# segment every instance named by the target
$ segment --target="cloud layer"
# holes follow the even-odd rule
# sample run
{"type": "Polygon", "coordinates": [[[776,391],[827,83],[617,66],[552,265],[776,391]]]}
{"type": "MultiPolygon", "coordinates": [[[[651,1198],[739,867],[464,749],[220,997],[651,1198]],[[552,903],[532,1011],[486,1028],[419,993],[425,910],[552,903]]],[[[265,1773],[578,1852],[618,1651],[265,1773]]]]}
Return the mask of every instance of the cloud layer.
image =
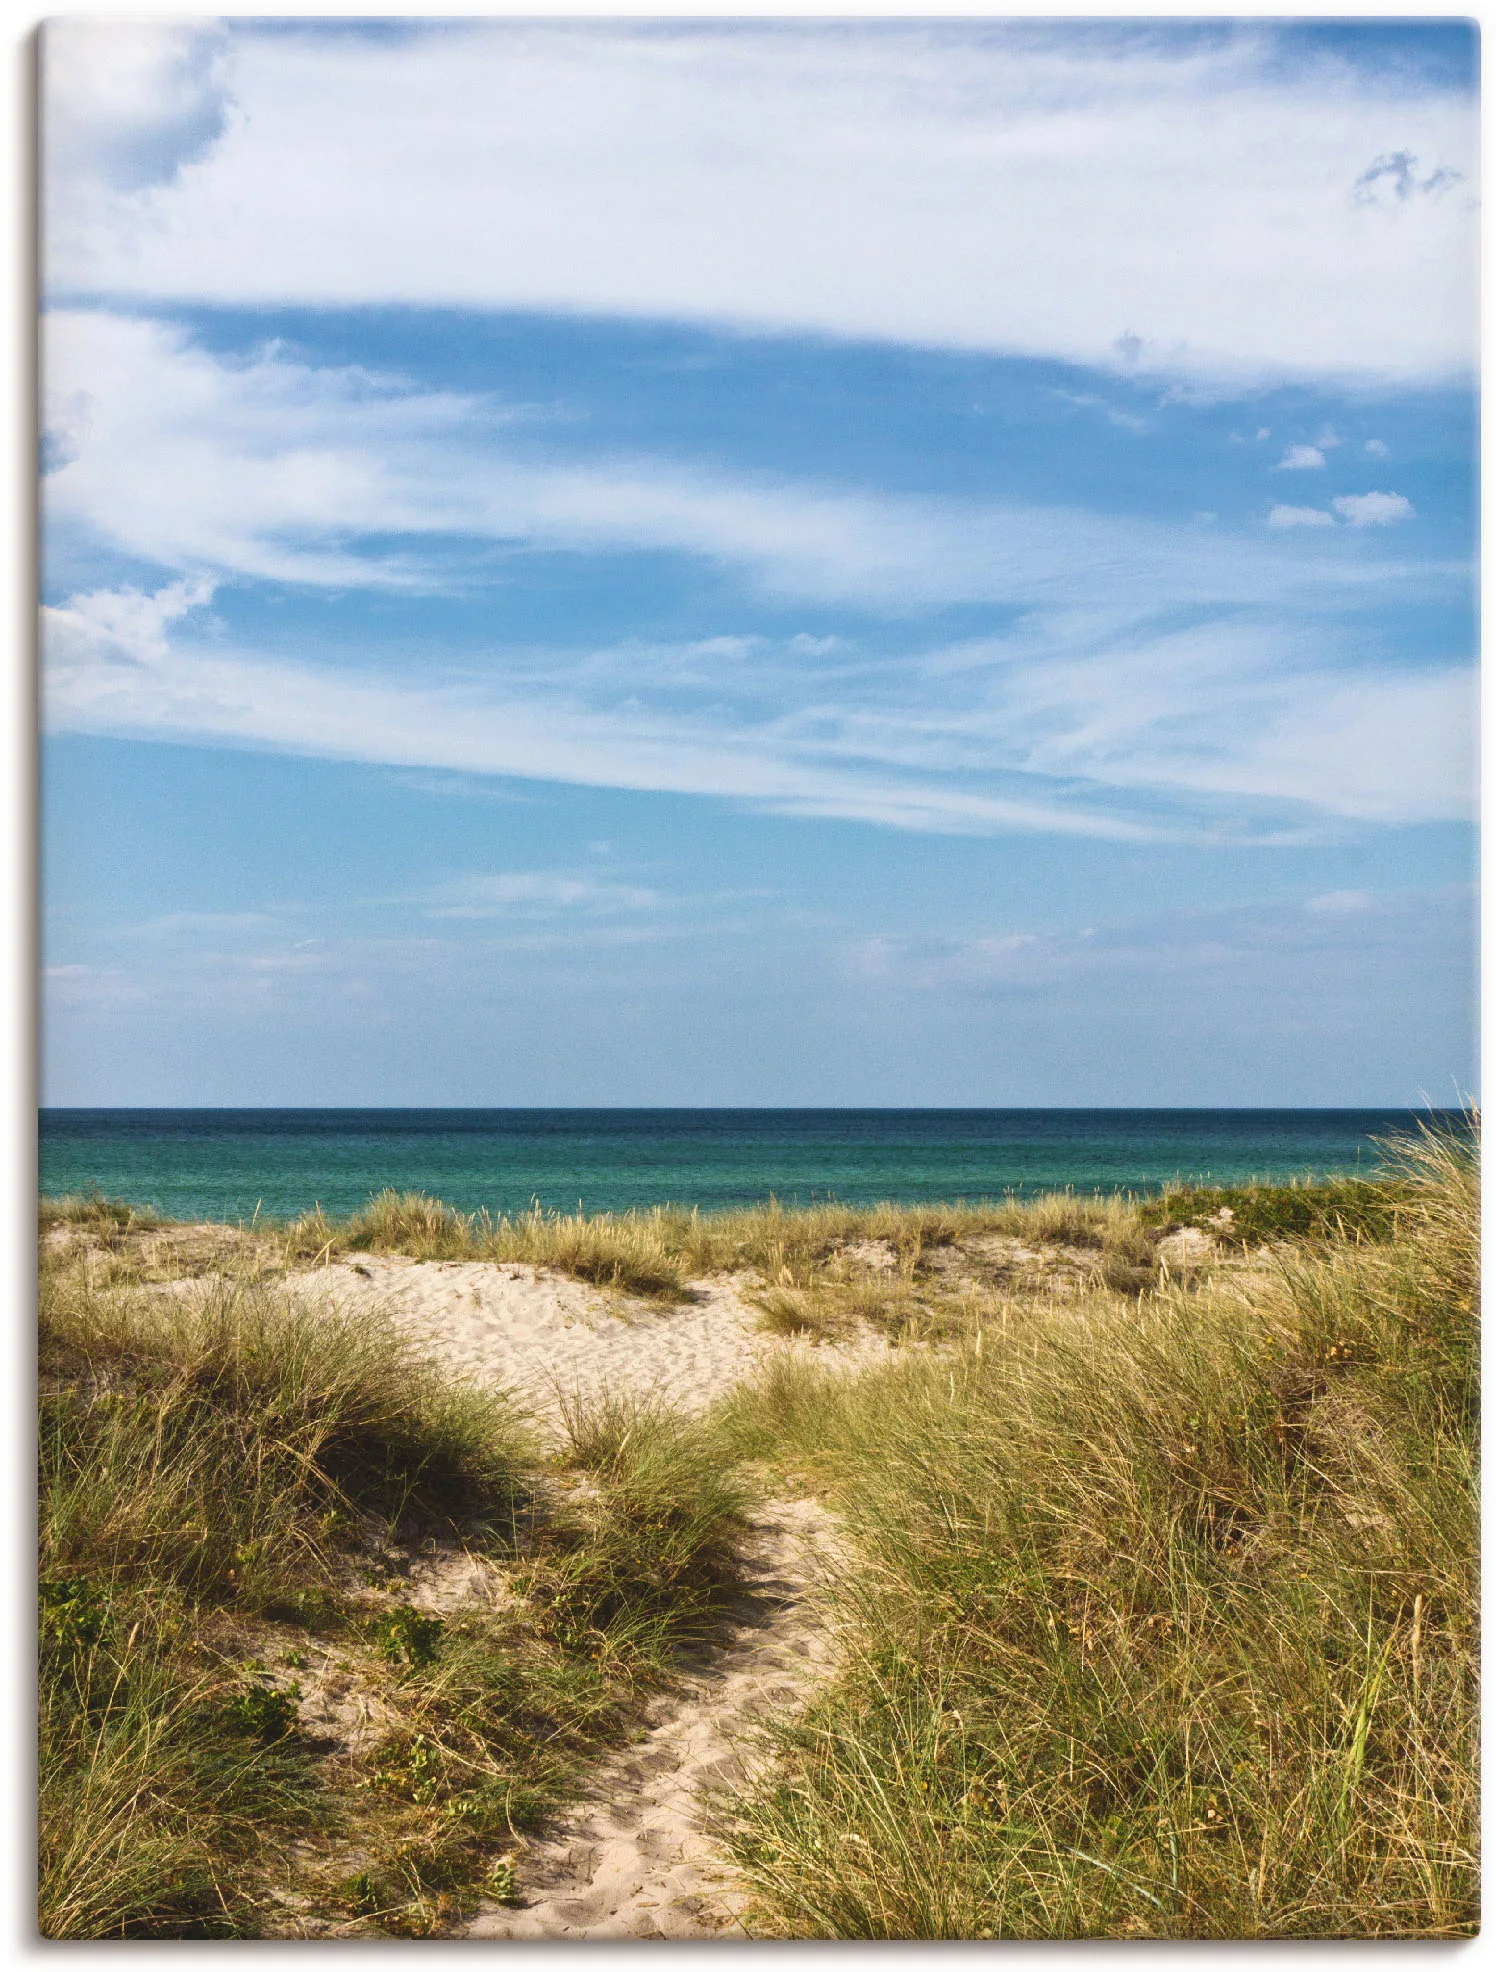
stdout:
{"type": "Polygon", "coordinates": [[[110,556],[161,570],[158,579],[80,588],[47,611],[47,716],[61,728],[216,739],[391,764],[700,793],[929,829],[1035,828],[1143,839],[1182,832],[1282,833],[1318,815],[1388,821],[1467,813],[1467,678],[1447,660],[1408,674],[1376,656],[1372,611],[1458,596],[1463,570],[1382,552],[1387,525],[1412,514],[1403,496],[1380,492],[1337,497],[1328,509],[1275,505],[1266,528],[1232,531],[1070,509],[899,496],[643,456],[548,452],[530,410],[357,367],[318,365],[272,342],[233,356],[213,353],[174,325],[102,309],[51,316],[46,335],[49,530],[86,567],[110,556]],[[628,551],[686,555],[729,575],[750,622],[757,601],[853,608],[863,627],[838,636],[726,633],[670,643],[629,638],[568,648],[524,645],[472,624],[499,556],[515,550],[576,558],[628,551]],[[263,584],[331,596],[468,601],[465,641],[404,646],[387,616],[371,656],[296,654],[230,636],[207,605],[263,584]],[[884,646],[869,621],[973,604],[1000,606],[1012,619],[1002,635],[884,646]]]}
{"type": "MultiPolygon", "coordinates": [[[[1451,571],[1180,530],[1177,524],[1069,509],[910,498],[703,468],[643,455],[600,455],[567,464],[519,440],[533,414],[490,398],[440,391],[360,368],[313,365],[271,343],[240,359],[214,355],[174,325],[102,310],[58,310],[47,318],[44,352],[49,517],[127,555],[171,569],[336,587],[442,591],[467,579],[454,540],[575,550],[649,549],[729,560],[777,593],[903,612],[968,600],[1013,603],[1259,603],[1276,596],[1311,609],[1318,599],[1448,578],[1451,571]]],[[[1393,519],[1412,510],[1381,493],[1343,504],[1351,520],[1393,519]]]]}
{"type": "Polygon", "coordinates": [[[933,650],[895,665],[862,667],[852,690],[831,670],[807,673],[806,652],[757,640],[751,708],[724,706],[721,676],[708,662],[700,691],[682,690],[704,653],[630,645],[611,651],[528,653],[516,676],[497,658],[490,676],[456,684],[410,674],[398,681],[222,648],[209,639],[167,640],[185,605],[182,583],[151,596],[98,591],[45,611],[47,720],[57,729],[216,739],[345,759],[737,798],[788,812],[843,816],[914,829],[985,833],[1017,829],[1141,840],[1303,832],[1330,817],[1389,822],[1464,816],[1471,802],[1473,682],[1463,669],[1336,675],[1315,662],[1309,640],[1296,644],[1219,628],[1163,635],[1125,620],[1070,623],[1037,616],[1019,636],[933,650]]]}
{"type": "Polygon", "coordinates": [[[430,23],[393,36],[325,22],[295,27],[65,22],[46,29],[47,279],[54,291],[260,304],[392,302],[582,310],[1031,354],[1228,380],[1284,374],[1419,380],[1468,372],[1474,353],[1474,107],[1468,95],[1393,66],[1371,74],[1327,58],[1284,67],[1269,28],[1168,29],[1018,23],[516,23],[430,23]]]}

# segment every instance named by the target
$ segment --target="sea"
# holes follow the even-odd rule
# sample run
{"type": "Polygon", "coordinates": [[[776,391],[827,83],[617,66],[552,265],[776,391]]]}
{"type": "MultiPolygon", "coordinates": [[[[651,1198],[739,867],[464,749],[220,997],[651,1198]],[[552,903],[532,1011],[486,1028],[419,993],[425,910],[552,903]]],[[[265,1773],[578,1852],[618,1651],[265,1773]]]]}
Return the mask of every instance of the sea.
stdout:
{"type": "Polygon", "coordinates": [[[1439,1119],[1443,1112],[1377,1109],[72,1109],[44,1109],[40,1119],[40,1181],[45,1196],[95,1192],[183,1220],[286,1219],[319,1205],[333,1217],[358,1212],[381,1188],[425,1192],[464,1212],[617,1212],[668,1205],[712,1211],[757,1204],[977,1202],[1053,1191],[1150,1193],[1177,1181],[1223,1185],[1374,1173],[1384,1164],[1384,1142],[1439,1119]]]}

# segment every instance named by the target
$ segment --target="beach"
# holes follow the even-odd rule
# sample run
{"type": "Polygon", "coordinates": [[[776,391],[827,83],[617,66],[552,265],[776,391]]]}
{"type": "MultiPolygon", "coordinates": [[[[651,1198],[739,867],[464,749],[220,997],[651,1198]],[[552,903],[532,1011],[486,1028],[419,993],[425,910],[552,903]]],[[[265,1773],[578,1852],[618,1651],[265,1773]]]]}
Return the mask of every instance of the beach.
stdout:
{"type": "Polygon", "coordinates": [[[43,1205],[41,1243],[47,1521],[42,1581],[49,1689],[66,1696],[102,1653],[115,1692],[160,1689],[158,1723],[124,1742],[117,1806],[68,1726],[45,1799],[49,1935],[197,1935],[227,1907],[238,1936],[562,1939],[1070,1936],[1070,1900],[1106,1935],[1184,1935],[1204,1907],[1223,1936],[1381,1932],[1369,1868],[1423,1936],[1468,1928],[1469,1701],[1469,1502],[1461,1487],[1474,1169],[1460,1140],[1426,1139],[1389,1179],[960,1206],[491,1218],[387,1191],[350,1219],[180,1223],[90,1196],[43,1205]],[[1390,1736],[1368,1742],[1357,1821],[1326,1792],[1342,1754],[1318,1730],[1326,1706],[1352,1704],[1368,1579],[1400,1584],[1378,1617],[1390,1736]],[[103,1855],[145,1783],[132,1764],[178,1733],[196,1750],[157,1790],[195,1802],[175,1861],[133,1870],[71,1861],[81,1834],[103,1855]],[[1112,1793],[1127,1909],[1076,1860],[1099,1785],[1047,1760],[1058,1718],[1112,1793]],[[1303,1827],[1242,1886],[1214,1827],[1303,1827]],[[1047,1862],[1007,1881],[1006,1803],[1020,1787],[1047,1862]],[[323,1803],[312,1826],[273,1791],[247,1821],[222,1806],[278,1774],[323,1803]],[[1169,1821],[1195,1875],[1187,1904],[1136,1815],[1169,1821]],[[1185,1801],[1163,1788],[1183,1705],[1195,1734],[1185,1801]],[[1354,1827],[1359,1859],[1328,1886],[1318,1857],[1354,1827]],[[1413,1747],[1430,1778],[1410,1796],[1400,1763],[1413,1747]],[[218,1792],[194,1796],[205,1758],[218,1792]]]}

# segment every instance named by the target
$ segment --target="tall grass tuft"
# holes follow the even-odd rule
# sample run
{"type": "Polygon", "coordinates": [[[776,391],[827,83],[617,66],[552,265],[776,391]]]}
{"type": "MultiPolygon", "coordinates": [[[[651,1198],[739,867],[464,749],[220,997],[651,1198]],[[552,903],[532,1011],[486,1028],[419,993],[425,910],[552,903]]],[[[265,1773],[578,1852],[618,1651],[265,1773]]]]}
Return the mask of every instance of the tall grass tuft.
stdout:
{"type": "Polygon", "coordinates": [[[571,1523],[561,1522],[535,1583],[566,1633],[592,1632],[609,1655],[630,1654],[647,1666],[662,1667],[679,1646],[710,1636],[738,1574],[737,1546],[749,1493],[722,1456],[721,1441],[698,1421],[659,1405],[626,1398],[565,1402],[566,1462],[589,1482],[591,1497],[571,1523]]]}
{"type": "Polygon", "coordinates": [[[525,1217],[501,1220],[486,1243],[493,1257],[552,1268],[598,1285],[666,1301],[685,1299],[685,1273],[681,1253],[671,1245],[669,1215],[660,1212],[589,1216],[546,1213],[537,1208],[525,1217]]]}
{"type": "Polygon", "coordinates": [[[228,1284],[193,1299],[100,1292],[74,1271],[44,1269],[41,1282],[41,1925],[45,1936],[244,1935],[256,1927],[251,1883],[266,1856],[306,1822],[318,1786],[306,1760],[279,1746],[285,1705],[202,1647],[203,1626],[331,1601],[340,1530],[353,1512],[500,1523],[515,1510],[531,1444],[501,1399],[447,1383],[379,1322],[310,1308],[267,1289],[228,1284]]]}
{"type": "Polygon", "coordinates": [[[167,1608],[133,1615],[130,1602],[93,1590],[91,1626],[80,1638],[76,1624],[50,1624],[44,1632],[40,1679],[39,1798],[39,1920],[43,1936],[58,1939],[152,1936],[235,1936],[255,1929],[237,1876],[248,1874],[313,1822],[319,1803],[313,1776],[280,1750],[225,1729],[225,1698],[232,1685],[221,1671],[185,1656],[167,1608]]]}
{"type": "Polygon", "coordinates": [[[270,1288],[225,1283],[194,1299],[100,1294],[77,1276],[44,1275],[40,1299],[42,1368],[50,1374],[42,1405],[45,1568],[178,1582],[195,1593],[244,1592],[251,1580],[266,1592],[316,1566],[317,1517],[353,1504],[393,1514],[412,1502],[447,1518],[511,1503],[528,1436],[502,1399],[446,1380],[380,1317],[311,1307],[270,1288]]]}
{"type": "Polygon", "coordinates": [[[82,1193],[42,1199],[39,1204],[38,1225],[42,1233],[62,1228],[74,1228],[108,1234],[155,1228],[164,1222],[150,1207],[136,1206],[125,1200],[108,1197],[95,1189],[82,1193]]]}
{"type": "Polygon", "coordinates": [[[728,1404],[717,1424],[740,1451],[786,1456],[829,1488],[845,1516],[856,1560],[841,1585],[848,1654],[840,1677],[802,1722],[780,1731],[769,1779],[724,1816],[725,1839],[756,1889],[759,1928],[769,1935],[844,1938],[1461,1936],[1476,1927],[1474,1428],[1476,1193],[1472,1145],[1433,1135],[1400,1153],[1397,1240],[1382,1245],[1335,1238],[1287,1251],[1272,1276],[1131,1300],[1105,1295],[979,1335],[957,1357],[910,1359],[856,1381],[796,1364],[728,1404]]]}

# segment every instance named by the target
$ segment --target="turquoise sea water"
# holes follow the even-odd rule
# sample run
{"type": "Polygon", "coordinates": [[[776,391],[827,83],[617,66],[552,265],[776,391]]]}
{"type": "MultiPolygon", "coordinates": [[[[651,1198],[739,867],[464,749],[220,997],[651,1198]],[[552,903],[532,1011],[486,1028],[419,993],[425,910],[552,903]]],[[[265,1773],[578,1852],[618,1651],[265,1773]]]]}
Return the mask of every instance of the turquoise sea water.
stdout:
{"type": "Polygon", "coordinates": [[[789,1205],[835,1198],[851,1204],[974,1200],[1072,1187],[1078,1191],[1154,1190],[1178,1178],[1220,1183],[1374,1171],[1380,1163],[1375,1138],[1408,1130],[1430,1113],[1392,1110],[50,1110],[40,1117],[41,1188],[48,1196],[97,1189],[180,1219],[288,1217],[318,1204],[335,1216],[359,1210],[382,1187],[431,1192],[462,1211],[522,1212],[535,1199],[546,1209],[612,1211],[670,1203],[710,1210],[778,1199],[789,1205]]]}

